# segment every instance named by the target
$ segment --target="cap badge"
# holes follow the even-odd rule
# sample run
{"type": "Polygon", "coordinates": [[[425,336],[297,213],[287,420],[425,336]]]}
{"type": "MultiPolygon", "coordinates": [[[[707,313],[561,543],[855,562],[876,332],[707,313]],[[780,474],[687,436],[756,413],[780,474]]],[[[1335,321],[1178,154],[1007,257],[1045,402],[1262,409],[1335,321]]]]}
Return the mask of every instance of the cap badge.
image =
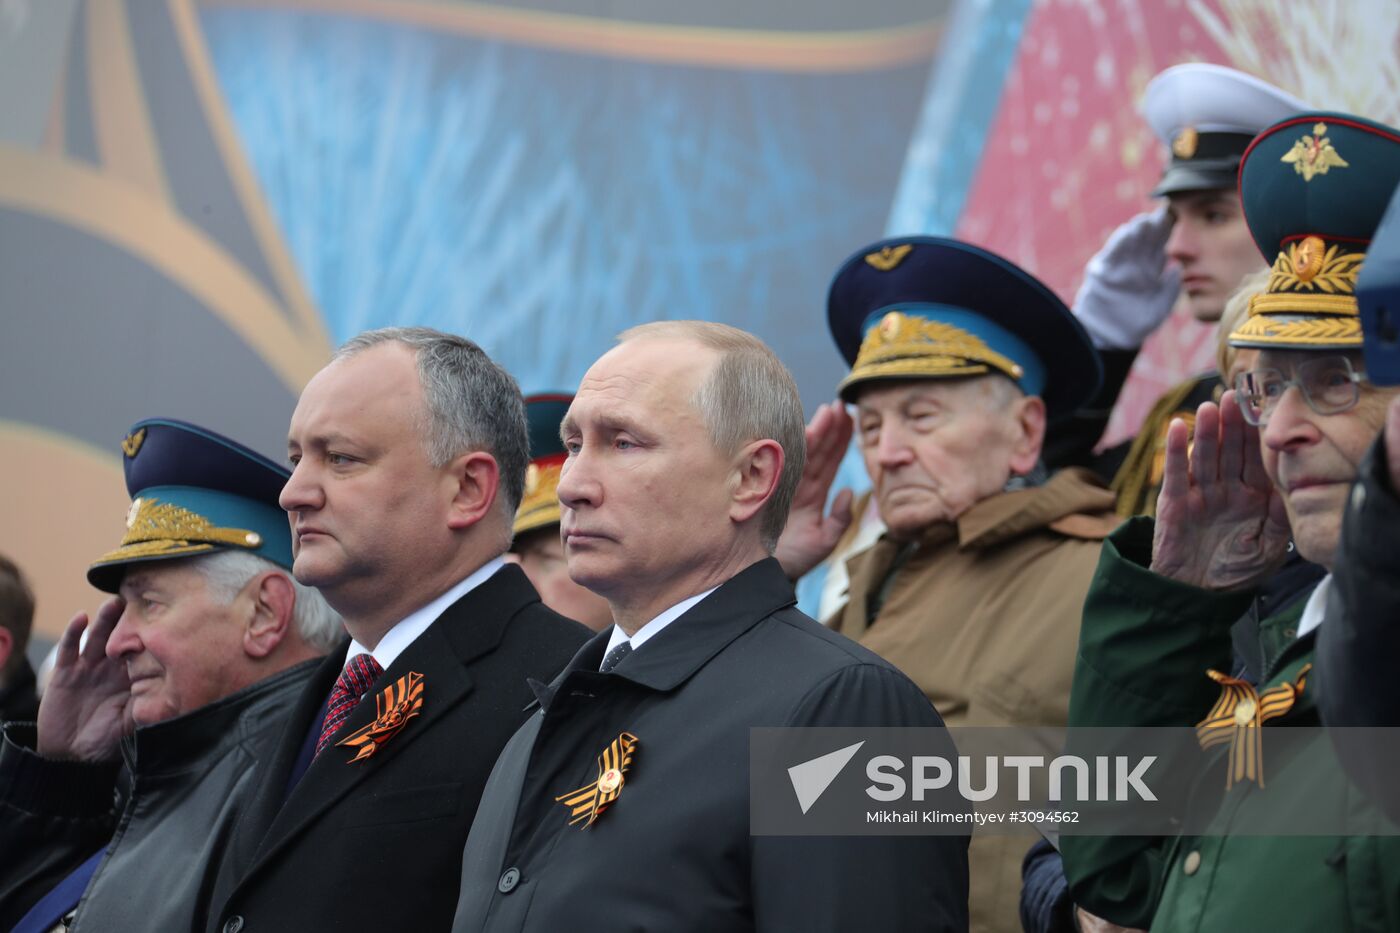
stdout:
{"type": "Polygon", "coordinates": [[[1292,251],[1291,264],[1295,275],[1301,282],[1306,283],[1312,280],[1322,268],[1325,254],[1325,243],[1317,236],[1308,236],[1296,245],[1292,251]]]}
{"type": "Polygon", "coordinates": [[[142,428],[126,436],[121,443],[121,447],[123,452],[128,459],[134,459],[137,455],[146,437],[146,428],[142,428]]]}
{"type": "MultiPolygon", "coordinates": [[[[1343,252],[1337,244],[1329,248],[1319,236],[1309,236],[1289,244],[1287,251],[1281,251],[1274,264],[1268,288],[1268,293],[1304,291],[1320,291],[1329,295],[1352,295],[1365,254],[1361,252],[1343,252]]],[[[1252,301],[1251,307],[1269,304],[1261,294],[1252,301]]]]}
{"type": "Polygon", "coordinates": [[[904,244],[897,246],[886,246],[875,252],[868,254],[864,257],[866,263],[881,272],[887,272],[892,270],[900,264],[913,248],[913,244],[904,244]]]}
{"type": "Polygon", "coordinates": [[[575,791],[556,797],[556,801],[570,809],[570,826],[583,821],[585,828],[592,825],[598,818],[618,797],[626,782],[625,776],[631,765],[634,752],[638,744],[637,736],[624,732],[611,742],[597,760],[598,777],[595,781],[575,791]]]}
{"type": "Polygon", "coordinates": [[[145,500],[140,497],[132,499],[126,518],[125,526],[129,529],[134,526],[145,504],[145,500]]]}
{"type": "Polygon", "coordinates": [[[523,494],[527,496],[533,494],[538,488],[540,481],[540,471],[537,465],[532,463],[527,468],[523,494]]]}
{"type": "Polygon", "coordinates": [[[1281,161],[1293,164],[1296,173],[1302,175],[1305,182],[1309,182],[1317,175],[1326,175],[1331,168],[1344,168],[1350,165],[1338,153],[1326,135],[1328,129],[1325,123],[1319,122],[1313,128],[1312,135],[1305,135],[1286,153],[1281,157],[1281,161]]]}
{"type": "Polygon", "coordinates": [[[1199,134],[1194,127],[1188,126],[1178,131],[1171,144],[1171,150],[1176,157],[1189,160],[1196,154],[1199,141],[1199,134]]]}
{"type": "Polygon", "coordinates": [[[376,695],[377,716],[375,720],[337,742],[337,746],[347,746],[357,749],[357,753],[348,763],[369,759],[386,743],[404,729],[410,719],[420,715],[423,704],[424,676],[415,672],[410,672],[376,695]]]}

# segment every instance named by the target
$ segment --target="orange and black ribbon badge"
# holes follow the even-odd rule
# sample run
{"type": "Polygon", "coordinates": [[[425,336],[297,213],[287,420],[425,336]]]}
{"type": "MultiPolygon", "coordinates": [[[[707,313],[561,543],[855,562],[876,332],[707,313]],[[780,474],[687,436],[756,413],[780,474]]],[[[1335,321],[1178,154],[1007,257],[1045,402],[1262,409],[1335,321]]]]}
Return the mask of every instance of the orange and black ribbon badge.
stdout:
{"type": "Polygon", "coordinates": [[[351,763],[372,757],[378,749],[401,731],[411,719],[419,715],[423,704],[424,680],[423,675],[411,671],[376,696],[377,716],[375,720],[336,743],[339,746],[349,746],[359,750],[351,763]]]}
{"type": "Polygon", "coordinates": [[[1246,681],[1230,677],[1214,670],[1207,671],[1208,676],[1223,687],[1220,697],[1208,716],[1196,726],[1197,737],[1202,750],[1224,744],[1229,744],[1227,791],[1240,781],[1251,781],[1263,787],[1261,726],[1264,722],[1279,717],[1291,710],[1303,690],[1312,665],[1306,664],[1293,682],[1280,684],[1260,694],[1246,681]]]}
{"type": "Polygon", "coordinates": [[[598,759],[598,776],[596,780],[577,790],[555,798],[570,810],[570,826],[585,820],[583,828],[591,826],[598,818],[618,797],[625,782],[625,775],[630,768],[638,740],[635,735],[624,732],[611,742],[598,759]]]}

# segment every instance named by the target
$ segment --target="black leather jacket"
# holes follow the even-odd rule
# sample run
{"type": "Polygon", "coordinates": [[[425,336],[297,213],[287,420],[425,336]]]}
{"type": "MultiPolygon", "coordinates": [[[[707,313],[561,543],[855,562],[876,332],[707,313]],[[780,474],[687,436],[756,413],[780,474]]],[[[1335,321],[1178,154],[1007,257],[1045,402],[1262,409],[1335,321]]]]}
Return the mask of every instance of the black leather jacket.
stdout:
{"type": "Polygon", "coordinates": [[[183,716],[138,729],[122,741],[120,762],[89,764],[44,759],[36,754],[34,724],[7,723],[0,741],[0,929],[9,929],[30,907],[92,854],[106,847],[107,854],[86,888],[72,929],[98,931],[202,929],[217,855],[246,802],[253,766],[279,735],[285,714],[318,662],[311,660],[183,716]]]}

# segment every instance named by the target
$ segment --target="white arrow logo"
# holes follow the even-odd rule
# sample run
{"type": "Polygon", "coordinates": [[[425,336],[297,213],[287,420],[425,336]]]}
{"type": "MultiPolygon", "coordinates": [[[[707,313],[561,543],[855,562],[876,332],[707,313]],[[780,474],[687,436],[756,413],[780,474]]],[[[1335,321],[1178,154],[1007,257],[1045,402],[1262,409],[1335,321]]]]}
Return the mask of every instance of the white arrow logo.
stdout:
{"type": "Polygon", "coordinates": [[[788,772],[803,815],[811,808],[863,745],[863,741],[788,768],[788,772]]]}

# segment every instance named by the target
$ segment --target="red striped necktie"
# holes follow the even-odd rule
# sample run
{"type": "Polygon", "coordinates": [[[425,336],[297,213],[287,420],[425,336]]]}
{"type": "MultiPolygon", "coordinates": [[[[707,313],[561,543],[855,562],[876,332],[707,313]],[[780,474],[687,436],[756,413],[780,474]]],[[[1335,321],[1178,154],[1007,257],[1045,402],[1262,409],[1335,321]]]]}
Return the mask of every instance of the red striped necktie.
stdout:
{"type": "Polygon", "coordinates": [[[317,757],[325,749],[366,692],[383,671],[371,653],[359,653],[349,660],[337,681],[331,694],[316,749],[317,757]]]}

